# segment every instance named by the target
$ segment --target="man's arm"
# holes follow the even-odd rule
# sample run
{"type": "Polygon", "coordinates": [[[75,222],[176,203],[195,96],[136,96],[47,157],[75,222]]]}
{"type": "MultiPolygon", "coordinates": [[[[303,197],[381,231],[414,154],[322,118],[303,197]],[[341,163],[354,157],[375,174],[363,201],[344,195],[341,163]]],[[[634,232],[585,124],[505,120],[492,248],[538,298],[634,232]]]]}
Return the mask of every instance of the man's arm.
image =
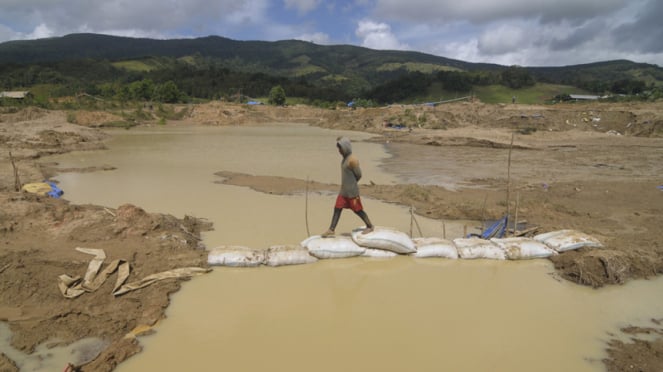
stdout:
{"type": "Polygon", "coordinates": [[[356,157],[352,156],[349,160],[348,162],[348,166],[353,172],[355,176],[356,181],[360,180],[362,176],[362,173],[360,168],[358,159],[356,157]]]}

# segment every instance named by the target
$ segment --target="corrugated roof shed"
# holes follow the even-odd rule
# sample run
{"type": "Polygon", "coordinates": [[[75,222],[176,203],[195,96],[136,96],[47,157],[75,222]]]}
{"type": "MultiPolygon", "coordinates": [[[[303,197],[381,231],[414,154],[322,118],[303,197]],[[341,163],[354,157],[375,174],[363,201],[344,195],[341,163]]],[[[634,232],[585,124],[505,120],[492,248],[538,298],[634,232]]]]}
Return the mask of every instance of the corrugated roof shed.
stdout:
{"type": "Polygon", "coordinates": [[[7,98],[22,99],[27,97],[29,93],[29,91],[3,91],[5,92],[0,92],[0,98],[7,98]]]}
{"type": "Polygon", "coordinates": [[[600,96],[592,95],[584,95],[574,94],[570,94],[570,96],[572,99],[581,100],[596,100],[600,98],[600,96]]]}

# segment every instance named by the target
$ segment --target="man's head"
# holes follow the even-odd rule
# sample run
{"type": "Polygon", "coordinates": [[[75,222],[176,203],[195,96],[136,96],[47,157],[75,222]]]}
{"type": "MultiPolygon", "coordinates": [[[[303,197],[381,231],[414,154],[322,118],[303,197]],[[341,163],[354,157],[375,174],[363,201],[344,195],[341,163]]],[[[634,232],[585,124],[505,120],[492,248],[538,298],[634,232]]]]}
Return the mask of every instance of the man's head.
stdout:
{"type": "Polygon", "coordinates": [[[337,138],[337,142],[336,144],[340,154],[345,157],[346,156],[350,155],[352,152],[352,148],[351,143],[349,138],[345,137],[339,137],[337,138]]]}

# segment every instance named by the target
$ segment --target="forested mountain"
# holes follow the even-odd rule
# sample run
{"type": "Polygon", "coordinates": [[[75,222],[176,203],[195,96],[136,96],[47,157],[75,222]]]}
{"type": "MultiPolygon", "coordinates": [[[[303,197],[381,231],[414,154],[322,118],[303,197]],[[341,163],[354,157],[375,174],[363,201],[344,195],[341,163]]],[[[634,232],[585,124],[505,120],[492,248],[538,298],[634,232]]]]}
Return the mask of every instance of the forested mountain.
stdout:
{"type": "Polygon", "coordinates": [[[289,96],[299,96],[317,100],[345,100],[361,96],[383,102],[394,101],[413,94],[419,94],[437,83],[447,91],[467,92],[477,85],[501,84],[516,89],[539,82],[576,86],[597,93],[622,88],[630,93],[663,84],[663,69],[657,66],[626,61],[614,61],[564,67],[523,67],[465,62],[417,52],[373,50],[349,45],[321,45],[295,40],[270,42],[258,41],[238,41],[216,36],[187,39],[160,40],[91,34],[74,34],[61,37],[0,43],[0,91],[42,84],[56,84],[62,89],[61,94],[84,91],[90,93],[120,94],[124,85],[146,80],[157,85],[171,82],[184,94],[191,97],[208,98],[238,94],[265,96],[274,85],[284,86],[289,96]]]}

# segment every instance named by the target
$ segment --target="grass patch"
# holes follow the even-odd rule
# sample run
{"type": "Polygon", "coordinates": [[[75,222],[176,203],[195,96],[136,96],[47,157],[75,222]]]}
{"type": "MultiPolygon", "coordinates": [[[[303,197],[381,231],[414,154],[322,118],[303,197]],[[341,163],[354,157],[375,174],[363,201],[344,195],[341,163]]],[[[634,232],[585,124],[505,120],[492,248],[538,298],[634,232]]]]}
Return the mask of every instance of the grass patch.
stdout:
{"type": "Polygon", "coordinates": [[[131,60],[129,61],[120,61],[112,63],[113,67],[121,68],[129,71],[148,72],[155,68],[143,61],[131,60]]]}
{"type": "Polygon", "coordinates": [[[516,97],[516,103],[529,104],[540,104],[548,102],[555,96],[562,93],[586,94],[590,93],[574,87],[565,85],[538,83],[531,87],[520,89],[512,89],[501,85],[479,86],[475,87],[475,94],[482,102],[495,104],[500,103],[511,103],[514,96],[516,97]]]}
{"type": "Polygon", "coordinates": [[[409,62],[404,63],[387,63],[383,64],[376,69],[379,71],[393,71],[398,70],[404,68],[409,72],[414,72],[416,71],[428,74],[441,71],[461,71],[463,70],[453,67],[446,66],[442,66],[435,64],[421,63],[409,62]]]}

